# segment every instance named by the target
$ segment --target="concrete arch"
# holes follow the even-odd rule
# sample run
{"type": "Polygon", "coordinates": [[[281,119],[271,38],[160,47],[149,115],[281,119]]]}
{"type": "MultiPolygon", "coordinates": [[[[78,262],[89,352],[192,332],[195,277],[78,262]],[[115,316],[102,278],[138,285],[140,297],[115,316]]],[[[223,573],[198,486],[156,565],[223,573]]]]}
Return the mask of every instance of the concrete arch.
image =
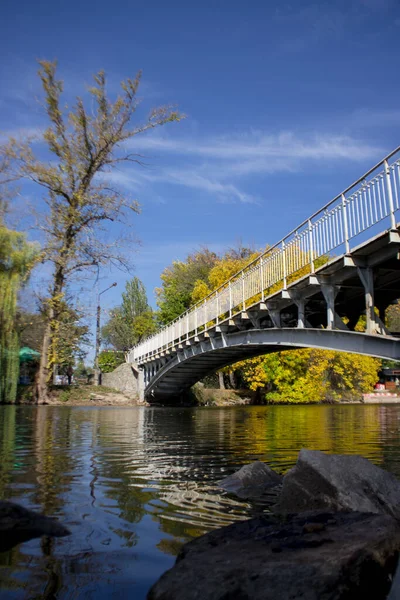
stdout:
{"type": "Polygon", "coordinates": [[[277,351],[301,348],[316,348],[362,354],[382,358],[400,360],[400,340],[391,336],[381,336],[347,331],[304,328],[271,328],[269,329],[255,329],[223,334],[193,343],[168,356],[157,359],[144,365],[146,386],[145,397],[149,399],[171,399],[184,392],[208,373],[241,360],[277,351]]]}

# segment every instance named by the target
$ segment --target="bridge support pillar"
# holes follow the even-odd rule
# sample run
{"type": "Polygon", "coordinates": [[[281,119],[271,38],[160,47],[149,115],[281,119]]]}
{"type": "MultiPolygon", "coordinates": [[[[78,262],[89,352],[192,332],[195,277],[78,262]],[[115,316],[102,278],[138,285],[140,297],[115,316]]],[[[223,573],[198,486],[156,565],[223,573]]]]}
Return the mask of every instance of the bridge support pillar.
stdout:
{"type": "Polygon", "coordinates": [[[373,272],[371,268],[363,268],[357,267],[358,274],[363,285],[365,292],[366,323],[366,333],[372,334],[376,332],[375,314],[374,307],[374,291],[373,272]]]}
{"type": "Polygon", "coordinates": [[[309,325],[306,320],[305,313],[305,307],[307,298],[304,294],[293,292],[289,293],[291,299],[293,300],[297,307],[298,314],[297,319],[297,328],[303,329],[309,325]]]}
{"type": "Polygon", "coordinates": [[[373,269],[369,267],[365,268],[357,267],[357,271],[364,288],[365,292],[366,329],[366,333],[372,334],[376,333],[387,334],[388,332],[381,318],[375,313],[374,288],[374,284],[373,269]]]}
{"type": "Polygon", "coordinates": [[[145,398],[145,389],[146,385],[145,380],[145,372],[144,368],[139,368],[138,371],[137,384],[138,388],[137,392],[138,392],[139,401],[143,402],[145,398]]]}
{"type": "Polygon", "coordinates": [[[327,307],[327,323],[326,328],[329,330],[333,330],[335,326],[335,319],[336,315],[335,308],[335,299],[337,294],[339,290],[334,285],[326,284],[321,284],[321,290],[325,299],[327,307]]]}
{"type": "Polygon", "coordinates": [[[304,328],[305,326],[305,302],[304,298],[299,298],[296,302],[298,310],[298,320],[297,327],[300,328],[304,328]]]}
{"type": "Polygon", "coordinates": [[[281,314],[280,309],[276,305],[271,303],[267,303],[267,308],[272,322],[274,327],[279,328],[281,327],[281,314]]]}

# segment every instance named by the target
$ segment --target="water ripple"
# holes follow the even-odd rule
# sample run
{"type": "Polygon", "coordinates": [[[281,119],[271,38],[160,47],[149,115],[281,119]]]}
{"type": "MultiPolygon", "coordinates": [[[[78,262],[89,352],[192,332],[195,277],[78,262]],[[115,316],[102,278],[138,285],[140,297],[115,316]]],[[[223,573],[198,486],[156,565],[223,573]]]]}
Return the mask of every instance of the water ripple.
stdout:
{"type": "Polygon", "coordinates": [[[0,589],[2,599],[35,598],[117,598],[134,596],[137,600],[144,599],[149,586],[171,565],[182,544],[206,531],[268,510],[277,497],[269,493],[256,502],[240,500],[219,489],[217,482],[244,464],[261,459],[283,474],[295,463],[299,449],[305,447],[336,453],[358,453],[400,477],[400,406],[332,406],[299,407],[244,407],[221,409],[180,409],[33,407],[0,407],[0,497],[12,499],[57,517],[71,529],[73,535],[57,540],[34,540],[0,556],[0,589]]]}

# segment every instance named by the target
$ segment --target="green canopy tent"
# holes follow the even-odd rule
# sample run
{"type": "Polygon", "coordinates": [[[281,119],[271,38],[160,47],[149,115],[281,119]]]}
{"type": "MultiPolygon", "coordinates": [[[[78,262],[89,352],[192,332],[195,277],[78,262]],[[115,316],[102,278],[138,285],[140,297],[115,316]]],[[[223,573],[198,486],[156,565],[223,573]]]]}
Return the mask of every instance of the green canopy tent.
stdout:
{"type": "Polygon", "coordinates": [[[40,353],[26,346],[27,347],[22,347],[19,352],[19,357],[20,363],[24,363],[37,360],[40,358],[40,353]]]}
{"type": "Polygon", "coordinates": [[[19,352],[20,372],[19,384],[27,384],[31,383],[36,367],[34,363],[38,361],[40,357],[40,353],[28,347],[22,347],[19,352]]]}

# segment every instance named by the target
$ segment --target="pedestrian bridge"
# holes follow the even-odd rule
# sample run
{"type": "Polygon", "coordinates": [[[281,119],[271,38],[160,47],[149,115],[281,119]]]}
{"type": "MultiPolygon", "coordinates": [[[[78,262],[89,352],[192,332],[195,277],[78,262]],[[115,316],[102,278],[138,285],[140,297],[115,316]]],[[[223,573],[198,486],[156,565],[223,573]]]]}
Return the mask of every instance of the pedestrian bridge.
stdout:
{"type": "Polygon", "coordinates": [[[127,359],[137,371],[143,397],[168,401],[182,393],[209,372],[243,359],[280,350],[308,347],[358,353],[384,358],[400,360],[400,340],[385,327],[385,312],[388,306],[400,297],[400,228],[398,223],[400,203],[400,146],[321,209],[304,221],[294,230],[187,312],[130,351],[127,359]],[[365,332],[353,331],[361,315],[365,315],[365,332]]]}

